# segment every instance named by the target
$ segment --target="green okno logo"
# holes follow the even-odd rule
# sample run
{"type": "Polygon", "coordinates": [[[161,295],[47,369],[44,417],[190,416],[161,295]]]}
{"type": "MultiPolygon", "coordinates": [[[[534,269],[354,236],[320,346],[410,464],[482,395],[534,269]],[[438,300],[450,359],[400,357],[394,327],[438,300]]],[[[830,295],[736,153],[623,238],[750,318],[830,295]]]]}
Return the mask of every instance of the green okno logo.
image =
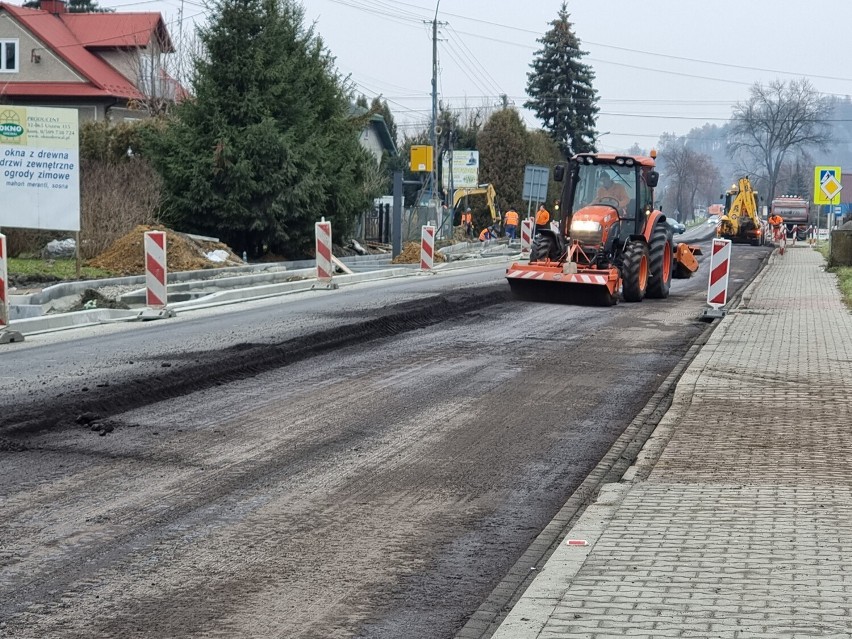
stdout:
{"type": "Polygon", "coordinates": [[[7,122],[2,122],[0,125],[0,135],[11,138],[21,136],[24,132],[24,128],[19,124],[7,122]]]}

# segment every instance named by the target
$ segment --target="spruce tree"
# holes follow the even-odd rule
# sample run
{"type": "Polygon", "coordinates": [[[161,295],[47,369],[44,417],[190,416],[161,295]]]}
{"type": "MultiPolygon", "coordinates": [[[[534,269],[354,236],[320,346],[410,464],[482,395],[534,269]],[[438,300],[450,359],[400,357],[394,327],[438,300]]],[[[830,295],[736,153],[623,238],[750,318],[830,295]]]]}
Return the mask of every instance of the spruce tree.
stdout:
{"type": "Polygon", "coordinates": [[[592,84],[595,76],[591,67],[581,61],[587,53],[580,49],[580,41],[573,32],[567,9],[567,3],[563,1],[557,19],[550,23],[552,27],[539,41],[543,48],[536,52],[531,71],[528,75],[527,91],[529,98],[524,107],[531,109],[543,123],[543,127],[557,143],[566,158],[575,153],[595,151],[595,122],[597,111],[597,93],[592,84]]]}
{"type": "Polygon", "coordinates": [[[256,256],[266,252],[298,258],[312,253],[315,222],[322,217],[332,221],[335,239],[347,235],[356,216],[369,207],[374,194],[364,187],[369,162],[374,162],[358,143],[361,120],[349,118],[349,97],[320,38],[303,25],[303,8],[294,0],[216,0],[209,23],[199,33],[206,55],[194,61],[193,98],[179,105],[163,136],[154,142],[153,159],[164,180],[165,219],[181,230],[218,236],[236,249],[256,256]]]}

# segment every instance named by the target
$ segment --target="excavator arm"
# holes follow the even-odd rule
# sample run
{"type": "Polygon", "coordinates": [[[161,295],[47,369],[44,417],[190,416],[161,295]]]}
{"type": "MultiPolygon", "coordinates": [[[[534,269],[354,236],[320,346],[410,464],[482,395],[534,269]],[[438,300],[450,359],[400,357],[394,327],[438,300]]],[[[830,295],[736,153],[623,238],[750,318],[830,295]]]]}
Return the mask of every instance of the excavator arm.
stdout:
{"type": "Polygon", "coordinates": [[[456,209],[459,202],[466,196],[484,195],[486,199],[486,203],[492,219],[492,223],[497,223],[501,222],[501,216],[496,207],[496,192],[494,188],[490,183],[476,187],[463,187],[455,190],[453,198],[453,209],[456,209]]]}

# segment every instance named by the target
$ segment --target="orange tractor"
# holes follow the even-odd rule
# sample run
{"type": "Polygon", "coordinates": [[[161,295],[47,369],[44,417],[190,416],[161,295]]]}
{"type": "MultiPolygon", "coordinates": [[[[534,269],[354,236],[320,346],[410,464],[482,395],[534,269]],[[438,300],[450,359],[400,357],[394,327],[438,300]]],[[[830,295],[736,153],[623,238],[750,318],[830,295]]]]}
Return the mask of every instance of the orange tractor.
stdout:
{"type": "Polygon", "coordinates": [[[654,169],[656,153],[652,151],[651,157],[587,153],[575,155],[566,166],[555,167],[554,180],[564,182],[561,199],[565,215],[556,231],[550,226],[536,226],[529,263],[514,263],[507,270],[506,277],[514,294],[524,299],[559,300],[615,305],[620,291],[625,302],[638,302],[645,298],[668,298],[672,278],[688,278],[699,268],[695,255],[701,254],[700,248],[683,243],[675,246],[671,229],[661,211],[655,209],[653,195],[660,176],[654,169]]]}

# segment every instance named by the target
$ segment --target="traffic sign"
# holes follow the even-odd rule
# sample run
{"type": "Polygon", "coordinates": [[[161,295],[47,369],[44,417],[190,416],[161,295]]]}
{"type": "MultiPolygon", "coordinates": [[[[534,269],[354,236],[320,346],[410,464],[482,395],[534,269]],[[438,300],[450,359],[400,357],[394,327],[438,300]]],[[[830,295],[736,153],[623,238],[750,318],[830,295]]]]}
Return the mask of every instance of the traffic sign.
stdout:
{"type": "Polygon", "coordinates": [[[841,167],[837,166],[816,166],[814,176],[814,198],[813,200],[815,204],[832,204],[838,196],[843,187],[841,181],[841,167]]]}
{"type": "Polygon", "coordinates": [[[545,166],[526,165],[523,186],[522,199],[530,202],[534,201],[538,203],[546,202],[547,194],[549,179],[549,168],[545,166]]]}

